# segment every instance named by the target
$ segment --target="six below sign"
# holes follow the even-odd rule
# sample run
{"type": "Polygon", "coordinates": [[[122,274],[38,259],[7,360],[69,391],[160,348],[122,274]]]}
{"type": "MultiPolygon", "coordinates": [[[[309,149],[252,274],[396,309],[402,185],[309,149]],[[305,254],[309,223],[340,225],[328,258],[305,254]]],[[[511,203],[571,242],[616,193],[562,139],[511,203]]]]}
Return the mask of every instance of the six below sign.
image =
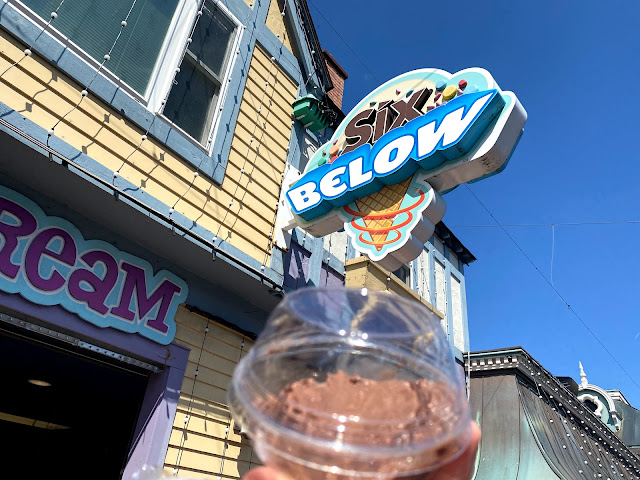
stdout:
{"type": "Polygon", "coordinates": [[[500,172],[504,168],[520,137],[526,120],[526,113],[514,93],[501,91],[489,73],[475,67],[452,75],[441,70],[429,69],[416,70],[392,79],[372,92],[349,113],[328,142],[321,147],[310,160],[303,175],[285,192],[294,217],[286,228],[301,227],[316,237],[346,229],[356,249],[389,270],[395,270],[418,256],[447,209],[441,195],[463,183],[476,181],[500,172]]]}

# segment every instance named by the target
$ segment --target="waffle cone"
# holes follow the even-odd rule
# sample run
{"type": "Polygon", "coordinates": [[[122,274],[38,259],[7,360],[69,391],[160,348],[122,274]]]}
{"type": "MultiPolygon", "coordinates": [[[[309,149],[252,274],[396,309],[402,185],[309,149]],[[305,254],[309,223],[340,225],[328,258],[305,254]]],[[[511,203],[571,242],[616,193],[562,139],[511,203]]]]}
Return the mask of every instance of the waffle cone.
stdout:
{"type": "MultiPolygon", "coordinates": [[[[372,214],[377,214],[392,213],[398,211],[411,182],[411,177],[398,184],[386,186],[376,193],[355,201],[357,207],[360,212],[367,215],[372,214]]],[[[376,250],[380,251],[389,234],[389,230],[395,219],[394,215],[387,218],[363,218],[366,227],[371,230],[370,234],[375,246],[376,250]]]]}

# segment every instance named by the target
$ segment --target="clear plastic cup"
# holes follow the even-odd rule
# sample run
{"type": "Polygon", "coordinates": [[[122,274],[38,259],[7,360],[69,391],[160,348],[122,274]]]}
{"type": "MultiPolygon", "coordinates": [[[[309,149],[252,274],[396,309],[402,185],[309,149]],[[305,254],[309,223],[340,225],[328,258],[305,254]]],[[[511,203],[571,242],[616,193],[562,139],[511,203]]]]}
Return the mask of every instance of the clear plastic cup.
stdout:
{"type": "Polygon", "coordinates": [[[460,382],[450,347],[438,317],[420,304],[389,293],[346,288],[306,288],[287,295],[272,313],[264,330],[249,353],[236,368],[229,392],[229,404],[235,420],[248,432],[258,456],[264,464],[280,469],[296,480],[373,479],[407,478],[433,470],[457,457],[470,443],[470,413],[463,386],[460,382]],[[322,389],[324,397],[313,396],[315,403],[304,401],[290,392],[302,384],[322,389]],[[357,387],[348,382],[369,385],[357,398],[357,387]],[[329,386],[341,380],[350,379],[332,391],[329,386]],[[353,392],[355,396],[344,401],[342,397],[353,392]]]}

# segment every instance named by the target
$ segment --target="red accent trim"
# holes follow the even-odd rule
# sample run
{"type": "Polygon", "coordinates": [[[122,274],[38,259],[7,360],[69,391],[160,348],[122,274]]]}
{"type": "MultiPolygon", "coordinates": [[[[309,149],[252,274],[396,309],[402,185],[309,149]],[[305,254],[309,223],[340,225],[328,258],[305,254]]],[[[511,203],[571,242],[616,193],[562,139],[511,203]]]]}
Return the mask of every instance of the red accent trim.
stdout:
{"type": "Polygon", "coordinates": [[[348,206],[343,207],[346,213],[354,216],[350,223],[353,228],[362,232],[358,237],[361,242],[368,245],[373,245],[380,251],[383,245],[391,244],[397,242],[401,237],[399,229],[409,224],[413,219],[413,214],[410,210],[414,208],[424,200],[425,196],[424,192],[419,189],[420,198],[413,204],[408,207],[392,212],[366,214],[352,209],[348,206]],[[365,226],[361,226],[356,223],[357,218],[366,218],[375,219],[394,218],[401,213],[408,213],[408,219],[397,225],[392,225],[385,228],[373,228],[365,226]],[[378,233],[389,233],[393,231],[397,235],[390,240],[386,239],[380,242],[369,241],[364,238],[365,233],[372,235],[378,233]]]}

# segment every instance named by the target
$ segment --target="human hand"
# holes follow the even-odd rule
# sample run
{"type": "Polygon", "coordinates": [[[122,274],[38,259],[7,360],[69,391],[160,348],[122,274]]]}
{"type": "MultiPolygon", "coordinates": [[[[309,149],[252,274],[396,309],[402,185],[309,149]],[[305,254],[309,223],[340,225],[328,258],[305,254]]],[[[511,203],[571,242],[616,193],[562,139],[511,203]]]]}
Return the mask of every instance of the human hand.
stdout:
{"type": "MultiPolygon", "coordinates": [[[[430,472],[424,475],[421,480],[470,480],[472,474],[481,434],[478,425],[472,421],[472,436],[471,441],[468,447],[461,455],[451,462],[446,464],[436,471],[430,472]]],[[[269,467],[260,467],[250,471],[244,476],[242,480],[293,480],[274,469],[269,467]]],[[[418,477],[411,479],[418,480],[418,477]]]]}

